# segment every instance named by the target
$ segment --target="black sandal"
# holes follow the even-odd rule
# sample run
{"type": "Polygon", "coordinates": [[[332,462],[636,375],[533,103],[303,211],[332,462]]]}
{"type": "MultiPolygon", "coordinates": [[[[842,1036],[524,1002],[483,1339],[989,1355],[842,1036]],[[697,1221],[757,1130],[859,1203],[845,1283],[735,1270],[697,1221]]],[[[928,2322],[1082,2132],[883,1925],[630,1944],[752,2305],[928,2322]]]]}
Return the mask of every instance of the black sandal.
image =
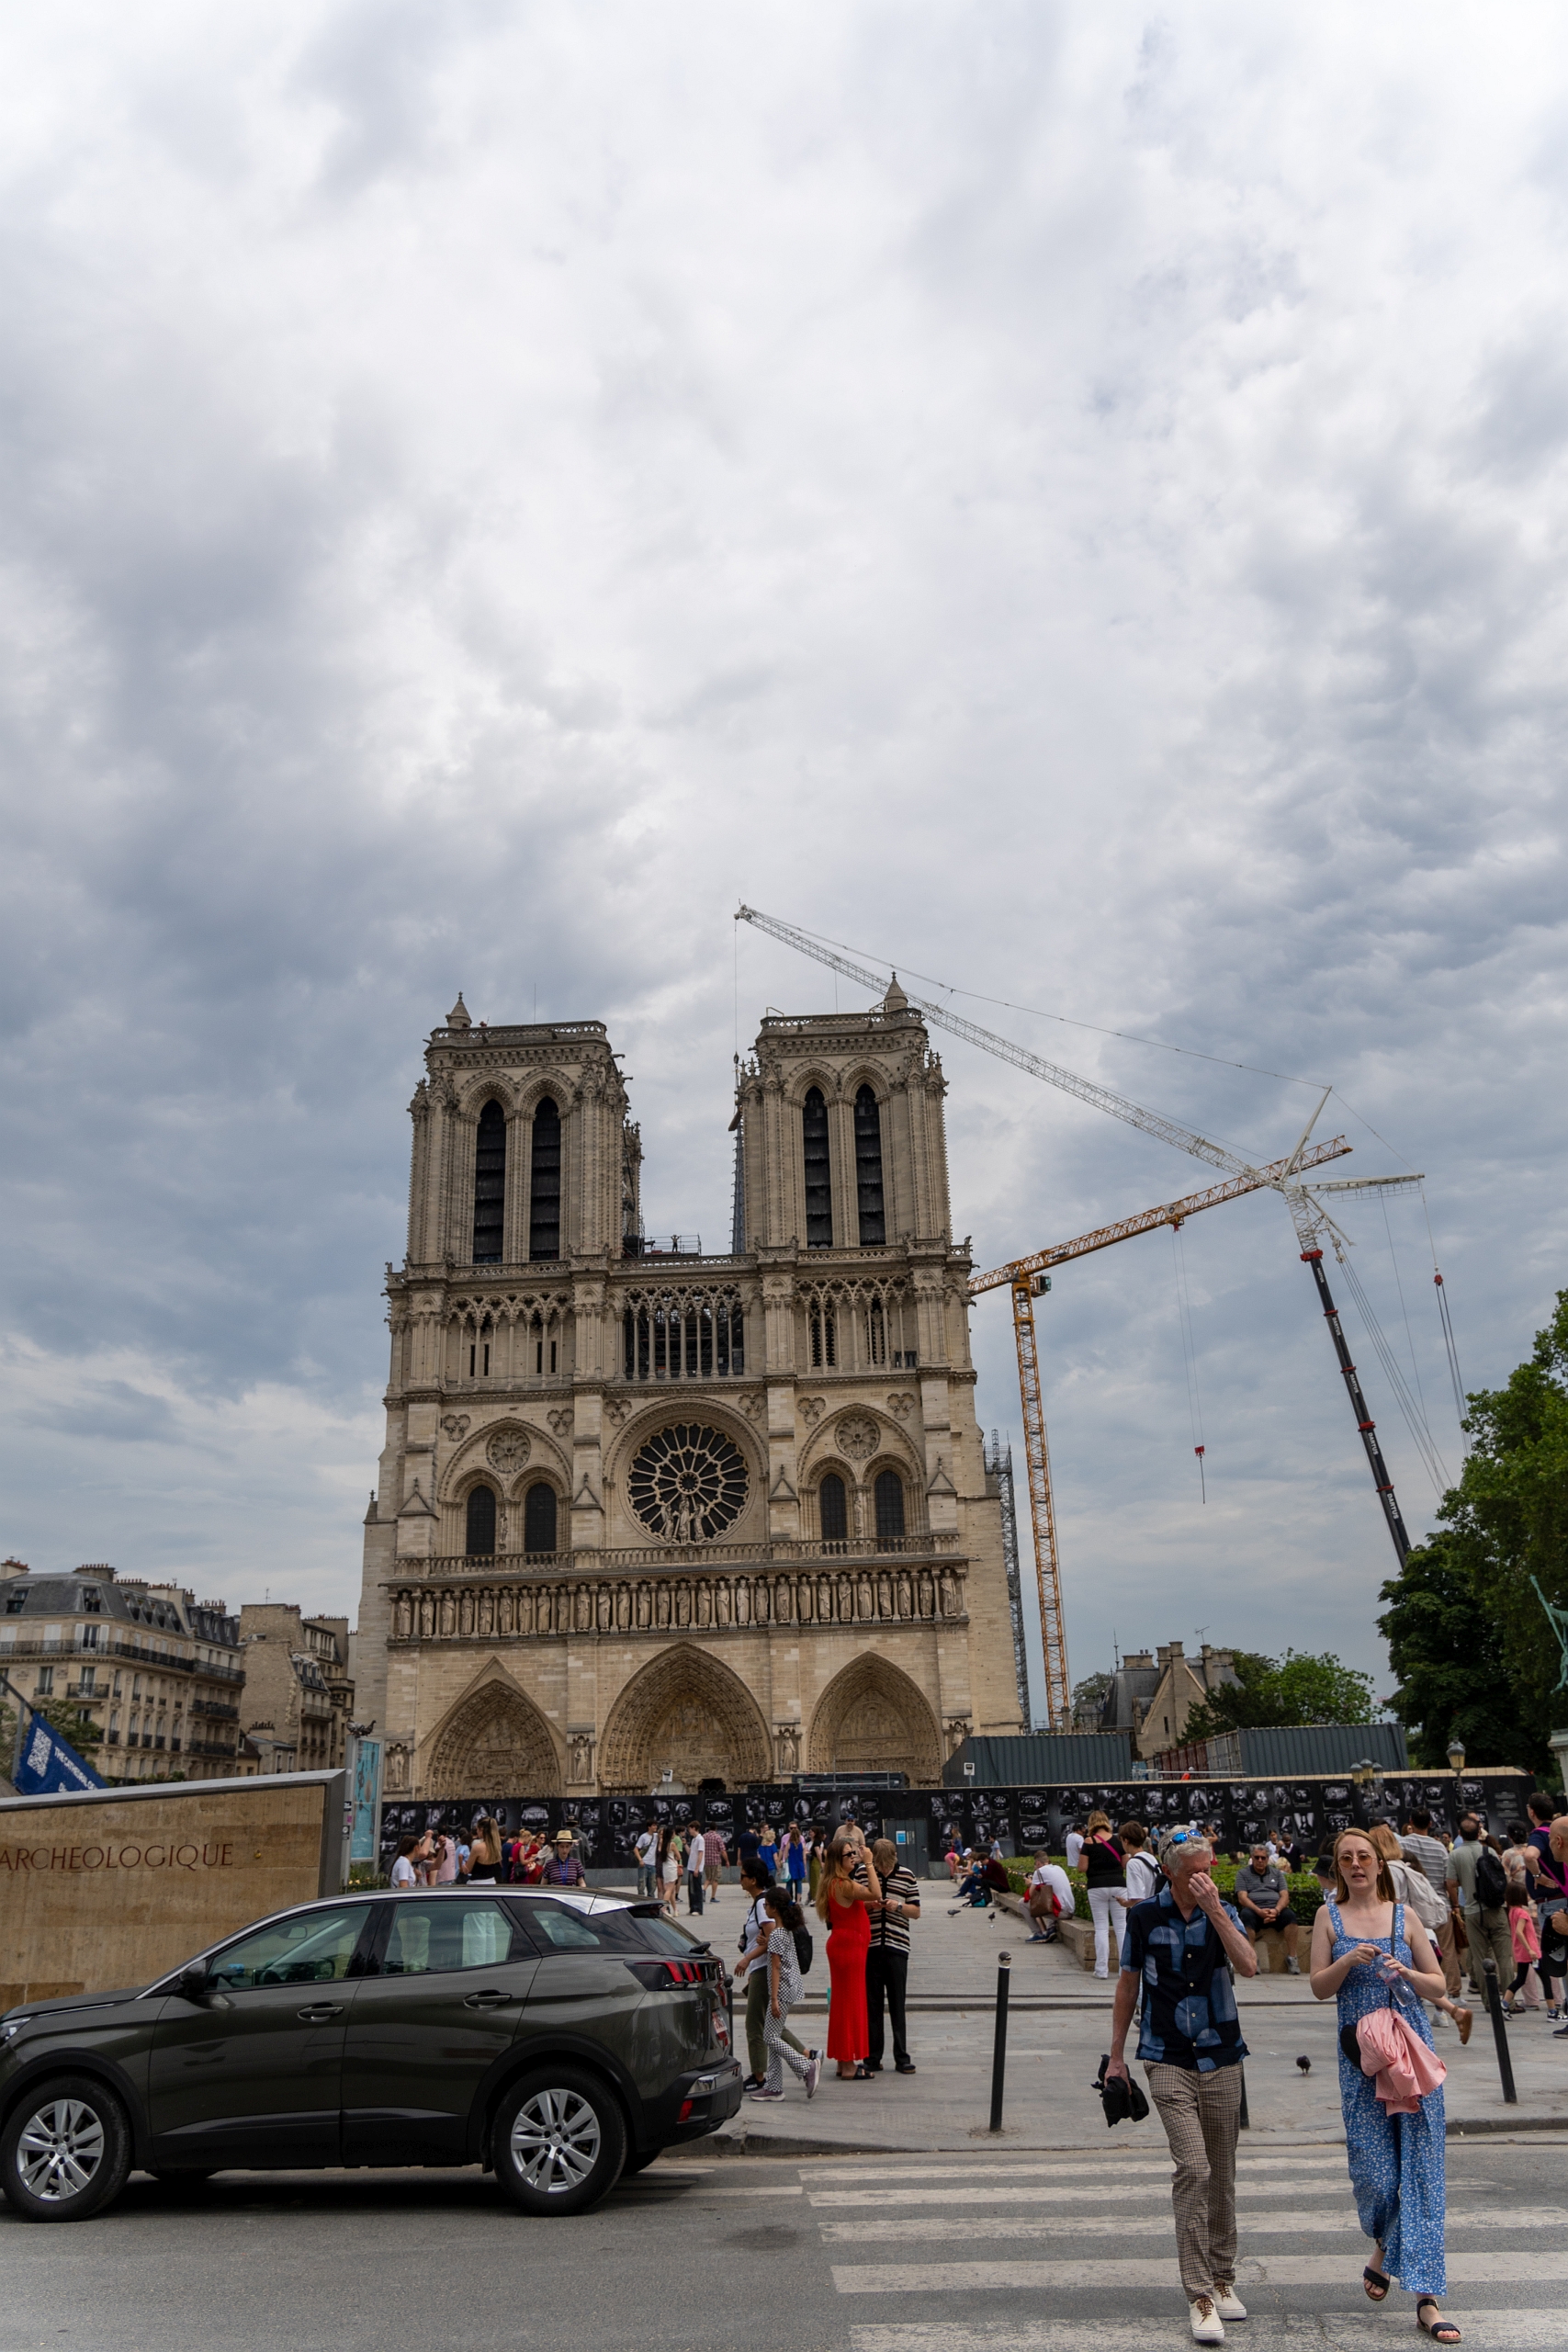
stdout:
{"type": "Polygon", "coordinates": [[[1462,2341],[1461,2330],[1456,2324],[1443,2316],[1435,2300],[1430,2297],[1419,2297],[1417,2303],[1416,2318],[1418,2327],[1436,2343],[1447,2346],[1458,2345],[1462,2341]],[[1432,2323],[1427,2323],[1421,2315],[1424,2309],[1429,2307],[1438,2314],[1432,2323]]]}
{"type": "Polygon", "coordinates": [[[1386,2298],[1391,2289],[1392,2280],[1371,2265],[1363,2268],[1364,2287],[1368,2299],[1380,2305],[1386,2298]]]}

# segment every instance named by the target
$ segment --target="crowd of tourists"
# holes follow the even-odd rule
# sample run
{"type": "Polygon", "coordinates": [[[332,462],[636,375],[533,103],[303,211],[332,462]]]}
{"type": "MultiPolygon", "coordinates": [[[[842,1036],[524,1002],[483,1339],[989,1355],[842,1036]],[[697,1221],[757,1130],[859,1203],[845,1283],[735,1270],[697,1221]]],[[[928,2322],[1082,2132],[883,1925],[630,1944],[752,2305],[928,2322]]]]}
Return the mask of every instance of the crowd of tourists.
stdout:
{"type": "Polygon", "coordinates": [[[390,1873],[390,1884],[398,1891],[463,1884],[544,1884],[587,1887],[588,1878],[573,1831],[564,1826],[551,1840],[526,1830],[509,1839],[493,1817],[479,1816],[468,1838],[453,1831],[429,1830],[402,1838],[390,1873]]]}

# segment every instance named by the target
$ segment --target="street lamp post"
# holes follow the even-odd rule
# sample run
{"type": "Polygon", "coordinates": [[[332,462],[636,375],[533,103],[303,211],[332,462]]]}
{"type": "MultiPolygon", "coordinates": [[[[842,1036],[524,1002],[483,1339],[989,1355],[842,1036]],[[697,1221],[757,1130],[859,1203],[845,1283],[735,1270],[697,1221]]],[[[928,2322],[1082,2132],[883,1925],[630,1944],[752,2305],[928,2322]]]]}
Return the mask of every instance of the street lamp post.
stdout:
{"type": "Polygon", "coordinates": [[[1461,1738],[1456,1733],[1450,1736],[1447,1750],[1448,1759],[1454,1777],[1455,1788],[1454,1804],[1455,1808],[1454,1827],[1457,1835],[1460,1819],[1463,1810],[1461,1780],[1467,1753],[1461,1738]]]}

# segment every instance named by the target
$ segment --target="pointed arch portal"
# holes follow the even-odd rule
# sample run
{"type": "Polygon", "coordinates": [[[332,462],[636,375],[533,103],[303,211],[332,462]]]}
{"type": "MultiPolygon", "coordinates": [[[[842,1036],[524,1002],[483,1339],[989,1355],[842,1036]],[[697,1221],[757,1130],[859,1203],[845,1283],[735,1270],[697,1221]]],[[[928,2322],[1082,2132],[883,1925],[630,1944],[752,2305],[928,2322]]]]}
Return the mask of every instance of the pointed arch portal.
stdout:
{"type": "Polygon", "coordinates": [[[811,1723],[808,1768],[814,1771],[904,1771],[913,1787],[931,1787],[941,1782],[940,1736],[930,1708],[917,1685],[902,1670],[868,1653],[845,1667],[823,1692],[811,1723]]]}
{"type": "Polygon", "coordinates": [[[750,1691],[734,1673],[694,1645],[678,1645],[660,1653],[628,1683],[610,1712],[600,1749],[600,1784],[609,1791],[645,1792],[654,1787],[668,1766],[676,1780],[694,1791],[704,1779],[719,1778],[728,1790],[772,1779],[772,1744],[767,1725],[750,1691]]]}
{"type": "Polygon", "coordinates": [[[483,1797],[553,1795],[560,1792],[559,1762],[549,1729],[538,1709],[507,1679],[492,1679],[459,1701],[435,1736],[423,1781],[426,1794],[483,1797]]]}

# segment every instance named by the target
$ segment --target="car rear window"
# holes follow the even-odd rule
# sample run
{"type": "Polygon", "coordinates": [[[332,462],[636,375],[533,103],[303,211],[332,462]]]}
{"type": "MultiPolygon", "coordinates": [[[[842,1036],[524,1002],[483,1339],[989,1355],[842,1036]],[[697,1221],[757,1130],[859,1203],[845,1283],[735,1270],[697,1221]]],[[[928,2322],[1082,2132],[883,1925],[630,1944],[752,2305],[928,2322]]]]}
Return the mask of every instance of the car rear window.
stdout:
{"type": "Polygon", "coordinates": [[[598,1923],[570,1906],[547,1902],[532,1902],[517,1906],[536,1945],[543,1951],[600,1951],[606,1948],[606,1940],[598,1931],[598,1923]]]}
{"type": "Polygon", "coordinates": [[[701,1954],[707,1949],[694,1936],[657,1910],[618,1906],[597,1908],[591,1914],[563,1904],[533,1899],[516,1903],[515,1910],[541,1951],[601,1951],[622,1958],[661,1954],[687,1960],[701,1954]]]}
{"type": "Polygon", "coordinates": [[[705,1951],[704,1942],[683,1926],[656,1909],[641,1910],[628,1906],[595,1912],[592,1922],[608,1946],[619,1952],[644,1952],[689,1959],[705,1951]]]}

